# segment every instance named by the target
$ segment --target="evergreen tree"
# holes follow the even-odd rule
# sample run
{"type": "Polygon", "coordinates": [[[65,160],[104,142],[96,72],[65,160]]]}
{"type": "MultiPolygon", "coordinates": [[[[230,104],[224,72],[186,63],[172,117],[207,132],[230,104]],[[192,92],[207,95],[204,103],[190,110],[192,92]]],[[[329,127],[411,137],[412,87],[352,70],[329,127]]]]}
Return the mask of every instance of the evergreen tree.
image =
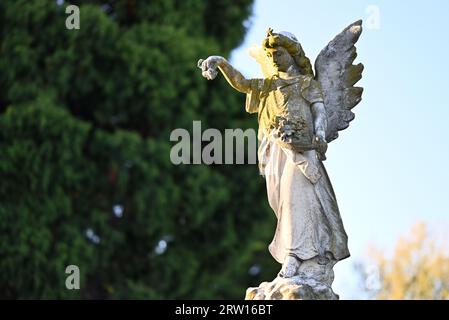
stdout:
{"type": "Polygon", "coordinates": [[[201,120],[203,127],[226,128],[256,128],[256,119],[244,113],[244,95],[235,93],[222,78],[210,83],[201,77],[195,61],[210,54],[228,55],[242,40],[245,30],[243,23],[251,11],[251,0],[160,0],[156,1],[122,0],[70,1],[80,7],[80,30],[67,30],[65,26],[67,1],[30,0],[4,0],[0,4],[0,298],[243,298],[246,287],[257,285],[264,278],[273,277],[277,266],[267,252],[267,245],[273,233],[274,219],[267,203],[264,182],[254,165],[173,165],[170,161],[170,132],[176,128],[192,128],[192,120],[201,120]],[[81,290],[66,290],[65,267],[74,264],[81,269],[81,290]]]}

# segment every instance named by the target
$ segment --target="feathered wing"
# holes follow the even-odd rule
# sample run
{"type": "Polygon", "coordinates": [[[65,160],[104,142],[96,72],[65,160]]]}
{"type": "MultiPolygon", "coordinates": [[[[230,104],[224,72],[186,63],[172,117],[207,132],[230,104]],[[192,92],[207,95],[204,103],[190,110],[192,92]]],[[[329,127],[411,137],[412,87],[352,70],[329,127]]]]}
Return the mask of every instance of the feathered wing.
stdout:
{"type": "Polygon", "coordinates": [[[328,119],[328,126],[326,134],[326,141],[330,142],[338,137],[338,131],[346,129],[355,116],[351,109],[357,105],[361,100],[363,88],[354,86],[362,77],[362,72],[364,67],[362,63],[355,65],[352,64],[357,55],[355,44],[361,35],[362,29],[362,21],[360,20],[350,25],[334,38],[319,54],[315,62],[315,70],[316,74],[315,78],[320,84],[322,88],[324,96],[324,102],[328,119]]]}

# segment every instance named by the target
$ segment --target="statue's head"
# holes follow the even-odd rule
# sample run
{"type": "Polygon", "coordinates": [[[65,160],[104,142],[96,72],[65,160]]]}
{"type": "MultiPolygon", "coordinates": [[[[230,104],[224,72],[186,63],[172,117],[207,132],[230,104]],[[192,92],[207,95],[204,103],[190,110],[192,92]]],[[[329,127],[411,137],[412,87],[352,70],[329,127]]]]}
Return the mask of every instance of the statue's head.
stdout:
{"type": "Polygon", "coordinates": [[[263,41],[262,46],[273,65],[278,71],[284,72],[288,70],[292,65],[297,67],[300,73],[306,75],[313,75],[313,71],[309,59],[306,57],[301,45],[295,36],[287,32],[273,33],[271,27],[267,32],[267,36],[263,41]]]}

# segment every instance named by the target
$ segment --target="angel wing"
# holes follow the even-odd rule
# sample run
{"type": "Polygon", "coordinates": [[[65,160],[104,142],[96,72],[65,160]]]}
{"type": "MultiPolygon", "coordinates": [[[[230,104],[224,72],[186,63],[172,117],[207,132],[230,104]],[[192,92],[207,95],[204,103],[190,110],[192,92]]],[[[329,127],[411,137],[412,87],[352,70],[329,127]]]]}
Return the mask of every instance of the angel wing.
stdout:
{"type": "Polygon", "coordinates": [[[362,77],[362,72],[364,68],[363,64],[352,65],[357,55],[355,44],[361,35],[362,29],[362,19],[353,23],[346,28],[331,41],[319,54],[315,62],[315,78],[320,84],[322,88],[324,96],[324,102],[328,119],[328,126],[326,134],[326,141],[330,142],[338,137],[338,131],[346,129],[355,116],[351,109],[357,105],[361,100],[363,88],[354,86],[362,77]]]}

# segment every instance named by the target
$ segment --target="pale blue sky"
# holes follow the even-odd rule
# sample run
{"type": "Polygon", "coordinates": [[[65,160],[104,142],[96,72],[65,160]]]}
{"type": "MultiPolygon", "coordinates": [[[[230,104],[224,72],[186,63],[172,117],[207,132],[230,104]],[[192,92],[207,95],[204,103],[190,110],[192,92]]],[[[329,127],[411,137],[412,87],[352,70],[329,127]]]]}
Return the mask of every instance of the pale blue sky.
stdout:
{"type": "Polygon", "coordinates": [[[351,264],[363,257],[369,244],[375,244],[390,252],[400,234],[406,234],[412,225],[418,221],[426,221],[436,232],[449,233],[449,194],[447,184],[449,180],[449,150],[448,146],[449,90],[449,1],[443,0],[416,1],[382,0],[321,0],[307,1],[281,0],[274,2],[270,0],[256,0],[251,26],[242,46],[233,52],[231,61],[246,77],[261,77],[259,67],[245,51],[252,43],[260,44],[269,26],[276,31],[289,31],[296,35],[312,62],[323,47],[339,32],[349,24],[361,18],[366,22],[369,16],[367,9],[369,5],[377,5],[380,11],[380,29],[365,28],[358,44],[358,57],[355,63],[362,62],[365,66],[363,78],[358,84],[365,88],[363,100],[354,110],[356,117],[349,128],[341,133],[339,138],[330,144],[326,166],[336,192],[349,240],[352,257],[337,264],[334,288],[343,298],[359,298],[351,264]]]}

